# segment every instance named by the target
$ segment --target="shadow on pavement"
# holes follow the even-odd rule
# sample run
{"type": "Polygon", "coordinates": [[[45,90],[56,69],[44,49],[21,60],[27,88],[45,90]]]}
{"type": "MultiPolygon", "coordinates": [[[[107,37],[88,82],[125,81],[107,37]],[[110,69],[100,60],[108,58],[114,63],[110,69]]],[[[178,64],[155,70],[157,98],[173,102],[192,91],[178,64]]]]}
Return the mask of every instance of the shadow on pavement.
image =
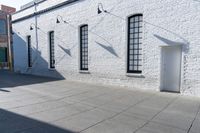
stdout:
{"type": "Polygon", "coordinates": [[[27,85],[37,84],[42,83],[55,81],[62,80],[64,79],[60,79],[54,78],[44,77],[29,75],[18,74],[16,73],[4,70],[0,70],[0,93],[1,91],[4,92],[9,92],[9,89],[13,87],[15,87],[27,85]],[[3,89],[3,88],[7,88],[8,89],[3,89]]]}
{"type": "Polygon", "coordinates": [[[0,89],[0,91],[5,92],[11,92],[8,90],[0,89]]]}
{"type": "Polygon", "coordinates": [[[68,130],[57,127],[53,125],[36,120],[20,115],[14,113],[1,109],[0,110],[0,132],[3,133],[38,133],[75,133],[72,131],[68,130]]]}

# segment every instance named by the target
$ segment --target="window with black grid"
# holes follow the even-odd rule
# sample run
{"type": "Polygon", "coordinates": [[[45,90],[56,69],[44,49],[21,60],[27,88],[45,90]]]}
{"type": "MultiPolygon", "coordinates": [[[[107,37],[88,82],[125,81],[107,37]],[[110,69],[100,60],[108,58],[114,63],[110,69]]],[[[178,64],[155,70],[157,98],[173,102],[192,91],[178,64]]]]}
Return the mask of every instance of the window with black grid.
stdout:
{"type": "Polygon", "coordinates": [[[54,43],[54,31],[50,31],[52,32],[49,32],[49,49],[50,53],[49,51],[50,57],[50,68],[55,68],[55,56],[54,43]]]}
{"type": "Polygon", "coordinates": [[[28,50],[28,67],[32,67],[32,53],[31,40],[31,36],[27,36],[27,40],[28,50]]]}
{"type": "Polygon", "coordinates": [[[127,69],[128,73],[142,73],[142,36],[143,20],[143,16],[142,14],[138,14],[133,16],[132,16],[128,18],[128,54],[127,69]]]}
{"type": "Polygon", "coordinates": [[[88,25],[84,25],[80,27],[80,69],[83,70],[88,70],[88,25]]]}

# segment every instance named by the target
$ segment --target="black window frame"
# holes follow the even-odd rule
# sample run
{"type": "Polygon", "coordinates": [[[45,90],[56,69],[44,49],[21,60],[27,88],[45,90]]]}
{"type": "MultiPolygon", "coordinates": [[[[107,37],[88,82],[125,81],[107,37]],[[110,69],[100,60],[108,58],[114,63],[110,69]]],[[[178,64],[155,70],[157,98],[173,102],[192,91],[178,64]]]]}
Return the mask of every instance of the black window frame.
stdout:
{"type": "Polygon", "coordinates": [[[140,74],[142,73],[142,46],[143,28],[143,14],[136,14],[129,17],[128,18],[128,32],[127,55],[127,73],[131,73],[140,74]],[[136,19],[136,18],[138,18],[137,22],[136,19]],[[129,58],[132,56],[132,59],[129,58]],[[137,69],[134,68],[138,67],[137,68],[137,69]],[[139,18],[141,17],[142,19],[139,18]],[[132,44],[132,49],[131,47],[132,44]],[[131,68],[132,66],[132,70],[131,68]]]}
{"type": "Polygon", "coordinates": [[[55,69],[55,35],[54,31],[50,31],[49,34],[49,61],[50,67],[49,65],[50,69],[55,69]]]}
{"type": "Polygon", "coordinates": [[[80,27],[80,70],[87,71],[89,70],[88,55],[88,33],[89,35],[88,29],[88,25],[86,24],[81,26],[80,27]]]}
{"type": "Polygon", "coordinates": [[[31,68],[33,64],[32,63],[32,48],[31,41],[31,37],[29,34],[27,37],[27,43],[28,57],[28,67],[31,68]]]}

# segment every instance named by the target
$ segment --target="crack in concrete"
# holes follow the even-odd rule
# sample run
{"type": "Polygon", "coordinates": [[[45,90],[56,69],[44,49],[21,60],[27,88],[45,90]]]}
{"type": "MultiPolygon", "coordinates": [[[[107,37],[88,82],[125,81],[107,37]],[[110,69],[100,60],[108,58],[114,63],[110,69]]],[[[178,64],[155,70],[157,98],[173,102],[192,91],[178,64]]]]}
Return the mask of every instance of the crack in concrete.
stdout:
{"type": "Polygon", "coordinates": [[[196,120],[198,115],[200,112],[200,105],[199,103],[199,107],[197,112],[191,124],[189,129],[188,129],[187,133],[190,133],[191,130],[195,121],[196,120]]]}
{"type": "Polygon", "coordinates": [[[157,116],[166,109],[175,101],[178,99],[178,95],[177,97],[173,98],[165,107],[156,114],[142,126],[133,132],[134,133],[136,133],[137,132],[148,124],[157,116]]]}

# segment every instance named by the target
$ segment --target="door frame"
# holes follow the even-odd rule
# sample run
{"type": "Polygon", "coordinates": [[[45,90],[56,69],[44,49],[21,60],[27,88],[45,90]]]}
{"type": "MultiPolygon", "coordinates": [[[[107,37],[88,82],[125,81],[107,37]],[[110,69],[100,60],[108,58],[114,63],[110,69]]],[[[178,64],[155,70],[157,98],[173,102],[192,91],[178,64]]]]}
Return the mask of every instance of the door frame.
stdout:
{"type": "Polygon", "coordinates": [[[184,58],[182,50],[183,49],[182,45],[174,45],[172,46],[167,45],[163,46],[160,46],[160,53],[161,57],[160,58],[160,84],[159,91],[164,92],[179,93],[181,93],[182,84],[183,80],[182,82],[183,79],[182,76],[183,78],[183,70],[182,72],[183,68],[183,58],[184,58]],[[179,91],[175,92],[177,91],[171,91],[163,90],[163,73],[164,75],[163,68],[163,58],[164,58],[163,54],[163,50],[161,50],[165,47],[171,47],[171,48],[175,47],[179,47],[181,51],[179,52],[181,52],[180,55],[181,53],[180,57],[181,61],[180,59],[180,65],[179,80],[179,91]]]}

